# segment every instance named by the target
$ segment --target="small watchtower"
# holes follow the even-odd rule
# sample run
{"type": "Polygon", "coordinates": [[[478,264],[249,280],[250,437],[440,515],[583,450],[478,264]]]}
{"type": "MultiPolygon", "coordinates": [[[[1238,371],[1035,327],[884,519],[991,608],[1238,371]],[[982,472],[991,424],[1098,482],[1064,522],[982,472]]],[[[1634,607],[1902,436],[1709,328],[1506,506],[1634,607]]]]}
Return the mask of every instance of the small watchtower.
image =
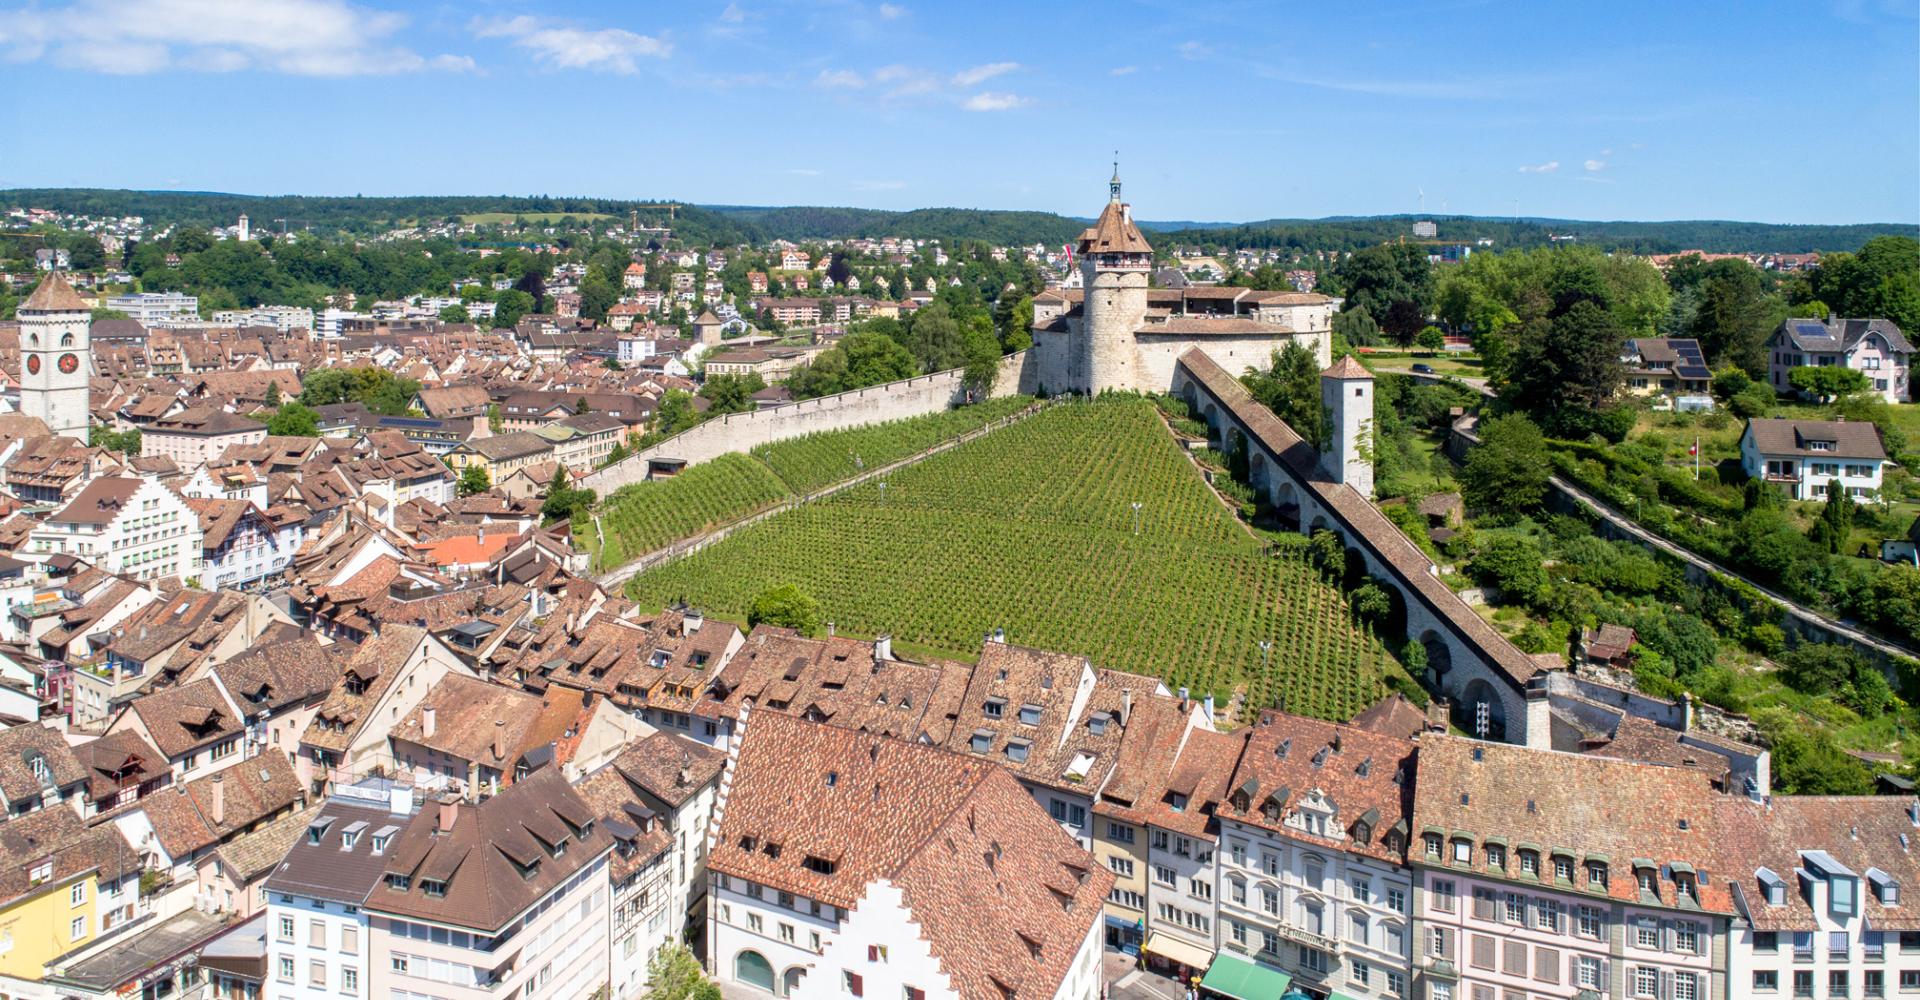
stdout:
{"type": "Polygon", "coordinates": [[[1371,429],[1374,401],[1374,376],[1351,355],[1346,355],[1321,374],[1321,400],[1325,427],[1320,445],[1321,471],[1332,480],[1348,484],[1364,496],[1371,498],[1374,486],[1371,429]]]}

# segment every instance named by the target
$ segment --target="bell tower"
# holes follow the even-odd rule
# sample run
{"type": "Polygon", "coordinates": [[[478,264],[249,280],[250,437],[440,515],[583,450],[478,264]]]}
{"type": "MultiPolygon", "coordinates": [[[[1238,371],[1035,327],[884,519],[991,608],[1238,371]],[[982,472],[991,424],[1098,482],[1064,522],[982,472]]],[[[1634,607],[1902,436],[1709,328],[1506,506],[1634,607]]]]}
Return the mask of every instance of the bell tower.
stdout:
{"type": "Polygon", "coordinates": [[[21,412],[43,420],[55,435],[68,436],[86,444],[90,428],[89,381],[93,371],[90,344],[91,310],[58,271],[51,272],[16,310],[20,325],[21,377],[21,412]]]}

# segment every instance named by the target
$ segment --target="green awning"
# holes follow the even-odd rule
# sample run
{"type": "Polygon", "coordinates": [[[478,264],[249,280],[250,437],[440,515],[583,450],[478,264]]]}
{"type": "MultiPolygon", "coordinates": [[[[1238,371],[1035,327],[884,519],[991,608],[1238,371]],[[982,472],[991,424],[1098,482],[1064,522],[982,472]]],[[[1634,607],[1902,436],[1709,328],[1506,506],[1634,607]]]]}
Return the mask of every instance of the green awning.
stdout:
{"type": "Polygon", "coordinates": [[[1329,995],[1329,1000],[1355,1000],[1357,999],[1338,991],[1332,991],[1329,995]]]}
{"type": "Polygon", "coordinates": [[[1236,1000],[1277,1000],[1293,978],[1288,973],[1252,962],[1234,953],[1223,951],[1217,955],[1201,984],[1203,988],[1236,1000]]]}

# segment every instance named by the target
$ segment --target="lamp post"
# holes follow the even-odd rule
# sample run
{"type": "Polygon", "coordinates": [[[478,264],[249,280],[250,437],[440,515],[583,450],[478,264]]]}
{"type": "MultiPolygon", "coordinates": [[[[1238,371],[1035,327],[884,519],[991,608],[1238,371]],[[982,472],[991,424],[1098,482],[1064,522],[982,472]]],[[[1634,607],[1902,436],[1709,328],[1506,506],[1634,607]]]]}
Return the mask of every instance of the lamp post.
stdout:
{"type": "Polygon", "coordinates": [[[1133,534],[1137,536],[1140,531],[1140,516],[1143,506],[1142,502],[1136,501],[1131,503],[1131,507],[1133,515],[1133,534]]]}
{"type": "Polygon", "coordinates": [[[885,505],[886,492],[888,485],[887,481],[882,480],[878,484],[879,495],[881,504],[885,505]]]}
{"type": "Polygon", "coordinates": [[[1270,672],[1270,653],[1273,643],[1269,640],[1259,640],[1257,643],[1262,653],[1263,659],[1263,672],[1270,672]]]}

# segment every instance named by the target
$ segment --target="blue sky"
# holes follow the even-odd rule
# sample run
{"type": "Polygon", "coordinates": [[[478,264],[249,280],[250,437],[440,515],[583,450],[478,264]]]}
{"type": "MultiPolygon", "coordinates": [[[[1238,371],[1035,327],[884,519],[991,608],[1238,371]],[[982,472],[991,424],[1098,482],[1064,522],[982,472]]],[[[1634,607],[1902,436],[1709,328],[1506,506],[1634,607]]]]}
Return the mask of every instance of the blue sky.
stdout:
{"type": "Polygon", "coordinates": [[[1,186],[96,186],[322,194],[539,193],[658,198],[707,203],[1028,208],[1091,215],[1103,198],[1110,157],[1118,149],[1129,198],[1144,219],[1226,220],[1408,212],[1448,213],[1618,219],[1726,218],[1778,222],[1920,222],[1920,0],[1806,0],[1792,3],[1290,2],[1111,0],[1102,3],[897,0],[695,0],[553,4],[515,0],[430,4],[386,0],[0,0],[1,186]]]}

